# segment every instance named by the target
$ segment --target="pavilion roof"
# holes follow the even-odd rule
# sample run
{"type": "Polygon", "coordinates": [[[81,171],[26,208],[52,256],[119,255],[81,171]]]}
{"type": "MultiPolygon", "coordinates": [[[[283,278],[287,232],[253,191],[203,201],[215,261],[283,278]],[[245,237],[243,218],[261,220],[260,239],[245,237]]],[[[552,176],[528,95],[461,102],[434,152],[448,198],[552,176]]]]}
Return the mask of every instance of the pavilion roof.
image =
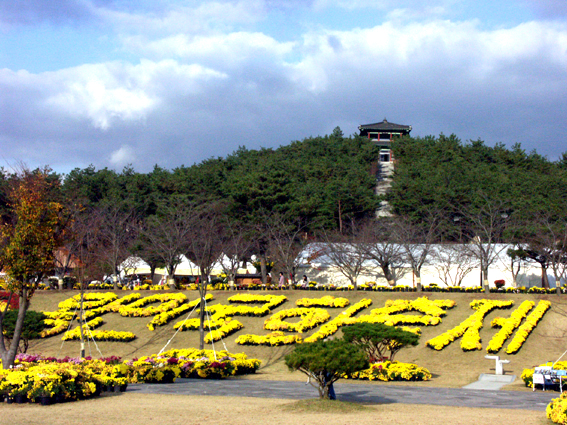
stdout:
{"type": "Polygon", "coordinates": [[[381,122],[376,123],[360,125],[359,130],[363,130],[370,131],[368,130],[389,131],[397,131],[408,132],[413,128],[409,125],[402,125],[394,123],[389,122],[385,119],[381,122]]]}

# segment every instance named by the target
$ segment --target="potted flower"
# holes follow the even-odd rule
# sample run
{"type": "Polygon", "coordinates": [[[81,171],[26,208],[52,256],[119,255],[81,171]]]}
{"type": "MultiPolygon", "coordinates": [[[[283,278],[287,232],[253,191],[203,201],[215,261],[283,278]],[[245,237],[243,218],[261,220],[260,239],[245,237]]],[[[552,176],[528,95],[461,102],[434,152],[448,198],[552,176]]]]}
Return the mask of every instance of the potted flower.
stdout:
{"type": "Polygon", "coordinates": [[[504,287],[505,284],[505,280],[503,279],[498,279],[500,280],[495,280],[494,283],[495,285],[497,290],[499,290],[504,287]]]}

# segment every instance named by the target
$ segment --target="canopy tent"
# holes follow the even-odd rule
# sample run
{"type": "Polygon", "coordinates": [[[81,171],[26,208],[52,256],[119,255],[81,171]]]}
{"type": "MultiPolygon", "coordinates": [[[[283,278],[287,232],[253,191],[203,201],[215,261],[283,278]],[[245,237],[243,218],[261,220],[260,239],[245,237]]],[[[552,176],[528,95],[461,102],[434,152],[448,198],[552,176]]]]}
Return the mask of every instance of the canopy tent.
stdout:
{"type": "MultiPolygon", "coordinates": [[[[196,264],[191,261],[185,256],[181,254],[181,261],[177,266],[175,270],[175,276],[196,276],[200,275],[200,268],[196,264]]],[[[165,276],[169,275],[166,268],[157,268],[155,273],[165,276]]]]}

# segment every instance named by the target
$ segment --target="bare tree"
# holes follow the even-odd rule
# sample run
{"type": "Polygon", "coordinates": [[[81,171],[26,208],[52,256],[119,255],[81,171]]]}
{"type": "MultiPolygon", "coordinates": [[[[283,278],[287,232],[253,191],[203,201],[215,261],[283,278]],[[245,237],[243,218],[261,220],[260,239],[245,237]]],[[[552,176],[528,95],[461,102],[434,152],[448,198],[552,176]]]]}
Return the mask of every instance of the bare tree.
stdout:
{"type": "Polygon", "coordinates": [[[365,262],[367,261],[366,250],[364,245],[359,238],[359,236],[352,228],[349,234],[334,233],[325,235],[325,253],[328,258],[330,263],[338,269],[342,275],[346,277],[353,286],[355,291],[359,288],[357,282],[359,276],[365,269],[365,262]]]}
{"type": "Polygon", "coordinates": [[[446,286],[460,286],[463,280],[477,265],[475,258],[468,249],[461,244],[444,244],[440,245],[436,245],[432,251],[433,263],[440,279],[446,286]]]}
{"type": "Polygon", "coordinates": [[[266,222],[269,238],[269,251],[270,257],[277,264],[284,269],[284,274],[290,277],[295,283],[295,272],[299,264],[299,255],[307,243],[304,230],[306,225],[300,223],[297,219],[296,221],[288,220],[279,214],[272,214],[266,222]]]}
{"type": "Polygon", "coordinates": [[[87,223],[91,221],[90,216],[86,213],[86,209],[80,203],[68,202],[65,209],[65,223],[63,237],[63,245],[59,247],[54,258],[54,272],[60,280],[72,270],[78,271],[80,266],[78,262],[77,252],[84,243],[85,234],[88,226],[87,223]]]}
{"type": "Polygon", "coordinates": [[[167,204],[163,203],[158,206],[156,215],[149,217],[143,224],[141,235],[141,239],[142,247],[140,256],[149,263],[158,260],[165,265],[169,279],[169,286],[175,286],[174,280],[175,272],[178,265],[181,261],[181,257],[185,250],[188,238],[190,237],[192,209],[183,199],[176,199],[168,202],[167,204]]]}
{"type": "Polygon", "coordinates": [[[400,217],[395,219],[395,231],[397,235],[396,239],[400,242],[402,259],[411,267],[416,283],[417,291],[421,291],[421,270],[423,266],[427,264],[432,250],[433,245],[439,235],[439,231],[440,215],[436,212],[431,212],[423,222],[419,224],[414,223],[407,218],[400,217]]]}
{"type": "Polygon", "coordinates": [[[555,219],[547,212],[542,212],[537,216],[524,223],[524,242],[520,244],[520,248],[517,253],[525,260],[535,262],[539,264],[541,269],[541,280],[543,288],[549,288],[548,269],[551,268],[555,278],[557,287],[559,288],[561,279],[565,277],[567,266],[567,226],[565,221],[561,219],[555,219]]]}
{"type": "Polygon", "coordinates": [[[200,324],[199,328],[200,338],[200,349],[204,348],[205,297],[207,292],[209,282],[212,268],[220,257],[222,253],[223,242],[222,238],[223,232],[222,228],[226,222],[225,215],[224,205],[217,203],[209,203],[194,207],[194,213],[189,221],[190,225],[190,231],[185,248],[185,255],[199,267],[201,275],[198,286],[200,298],[200,324]]]}
{"type": "Polygon", "coordinates": [[[560,288],[562,278],[564,281],[567,277],[567,223],[564,219],[560,219],[553,222],[551,220],[547,219],[545,223],[546,230],[553,245],[550,255],[550,264],[556,283],[556,288],[560,288]]]}
{"type": "Polygon", "coordinates": [[[471,237],[470,243],[465,245],[473,256],[477,259],[481,270],[481,278],[485,292],[489,292],[489,287],[488,272],[491,265],[498,259],[500,255],[507,247],[501,243],[504,231],[506,227],[509,216],[509,209],[505,207],[501,201],[495,201],[491,200],[485,195],[481,193],[482,202],[480,208],[474,211],[466,210],[461,211],[465,221],[466,231],[471,237]]]}
{"type": "Polygon", "coordinates": [[[139,228],[139,222],[134,211],[126,211],[121,209],[119,205],[108,205],[97,209],[94,214],[98,216],[98,236],[96,253],[100,261],[114,277],[113,281],[115,290],[118,289],[118,283],[120,278],[121,266],[127,258],[131,256],[131,250],[138,236],[139,228]]]}
{"type": "Polygon", "coordinates": [[[251,229],[246,224],[232,220],[227,219],[223,226],[224,234],[222,238],[222,251],[224,255],[221,262],[221,266],[229,278],[229,282],[235,282],[238,269],[241,263],[245,261],[250,255],[253,244],[252,240],[251,229]]]}
{"type": "Polygon", "coordinates": [[[392,220],[387,218],[383,218],[370,222],[364,225],[361,231],[361,239],[366,258],[376,261],[383,273],[385,278],[390,286],[396,285],[396,271],[403,263],[402,246],[399,242],[398,236],[395,230],[395,226],[392,220]]]}

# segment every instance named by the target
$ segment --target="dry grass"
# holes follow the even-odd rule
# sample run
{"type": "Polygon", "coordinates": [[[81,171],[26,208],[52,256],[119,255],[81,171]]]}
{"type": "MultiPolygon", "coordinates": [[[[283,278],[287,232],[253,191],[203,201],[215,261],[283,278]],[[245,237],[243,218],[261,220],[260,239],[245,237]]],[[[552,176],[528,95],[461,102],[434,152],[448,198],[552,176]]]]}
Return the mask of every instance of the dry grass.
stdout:
{"type": "MultiPolygon", "coordinates": [[[[567,309],[567,295],[516,295],[429,293],[429,299],[454,299],[458,305],[448,313],[439,326],[421,327],[423,333],[419,346],[403,350],[397,355],[397,360],[415,363],[429,369],[433,375],[432,381],[410,385],[445,387],[461,387],[477,380],[480,373],[493,373],[494,362],[485,359],[486,351],[462,352],[458,340],[438,353],[424,346],[425,341],[452,328],[474,312],[469,306],[470,300],[483,298],[514,299],[517,307],[526,297],[534,300],[547,299],[552,302],[552,307],[526,342],[518,354],[510,355],[500,352],[501,356],[511,361],[505,368],[505,373],[519,376],[523,369],[548,361],[555,361],[567,348],[564,337],[567,331],[567,318],[564,314],[567,309]]],[[[104,356],[115,355],[130,358],[159,352],[174,334],[173,322],[152,332],[145,327],[151,318],[123,318],[117,314],[108,314],[103,317],[105,324],[100,328],[134,332],[139,337],[130,343],[102,342],[97,344],[104,356]]],[[[274,347],[242,346],[235,344],[236,337],[243,333],[266,334],[262,327],[265,318],[235,317],[244,324],[244,328],[224,341],[228,350],[232,352],[243,352],[264,362],[258,374],[243,379],[303,380],[304,376],[299,373],[289,373],[283,362],[283,358],[293,347],[274,347]]],[[[51,338],[34,342],[29,351],[46,355],[79,355],[79,342],[62,342],[59,335],[51,338]]],[[[418,295],[414,293],[402,293],[351,292],[334,294],[350,299],[351,305],[363,298],[372,298],[372,307],[358,314],[366,314],[371,308],[383,307],[387,299],[415,299],[418,295]]],[[[58,303],[77,292],[62,292],[37,293],[32,300],[32,310],[55,310],[58,303]]],[[[168,348],[198,347],[198,331],[178,332],[168,348]]],[[[481,335],[484,347],[497,330],[490,328],[491,319],[498,316],[508,317],[512,310],[496,310],[487,316],[481,335]]],[[[282,291],[290,300],[274,311],[294,307],[297,299],[303,297],[319,297],[330,293],[298,291],[282,291]]],[[[214,292],[214,303],[227,303],[227,298],[235,293],[214,292]]],[[[506,389],[525,390],[523,383],[518,380],[506,389]]],[[[344,309],[327,309],[333,318],[344,309]]],[[[197,298],[197,292],[186,292],[189,299],[197,298]]],[[[98,352],[91,342],[90,351],[97,358],[98,352]]],[[[217,350],[225,346],[220,342],[214,345],[217,350]]],[[[127,295],[130,291],[118,291],[119,296],[127,295]]]]}
{"type": "Polygon", "coordinates": [[[373,425],[377,423],[438,425],[443,422],[454,424],[489,424],[493,425],[526,424],[544,425],[549,423],[542,412],[519,410],[464,408],[437,406],[385,404],[381,405],[359,406],[341,402],[322,402],[315,400],[297,402],[286,400],[228,397],[135,394],[126,392],[121,394],[105,396],[97,399],[50,406],[0,404],[0,421],[7,424],[52,425],[95,424],[100,425],[149,425],[164,423],[169,425],[226,424],[258,425],[333,424],[373,425]]]}

